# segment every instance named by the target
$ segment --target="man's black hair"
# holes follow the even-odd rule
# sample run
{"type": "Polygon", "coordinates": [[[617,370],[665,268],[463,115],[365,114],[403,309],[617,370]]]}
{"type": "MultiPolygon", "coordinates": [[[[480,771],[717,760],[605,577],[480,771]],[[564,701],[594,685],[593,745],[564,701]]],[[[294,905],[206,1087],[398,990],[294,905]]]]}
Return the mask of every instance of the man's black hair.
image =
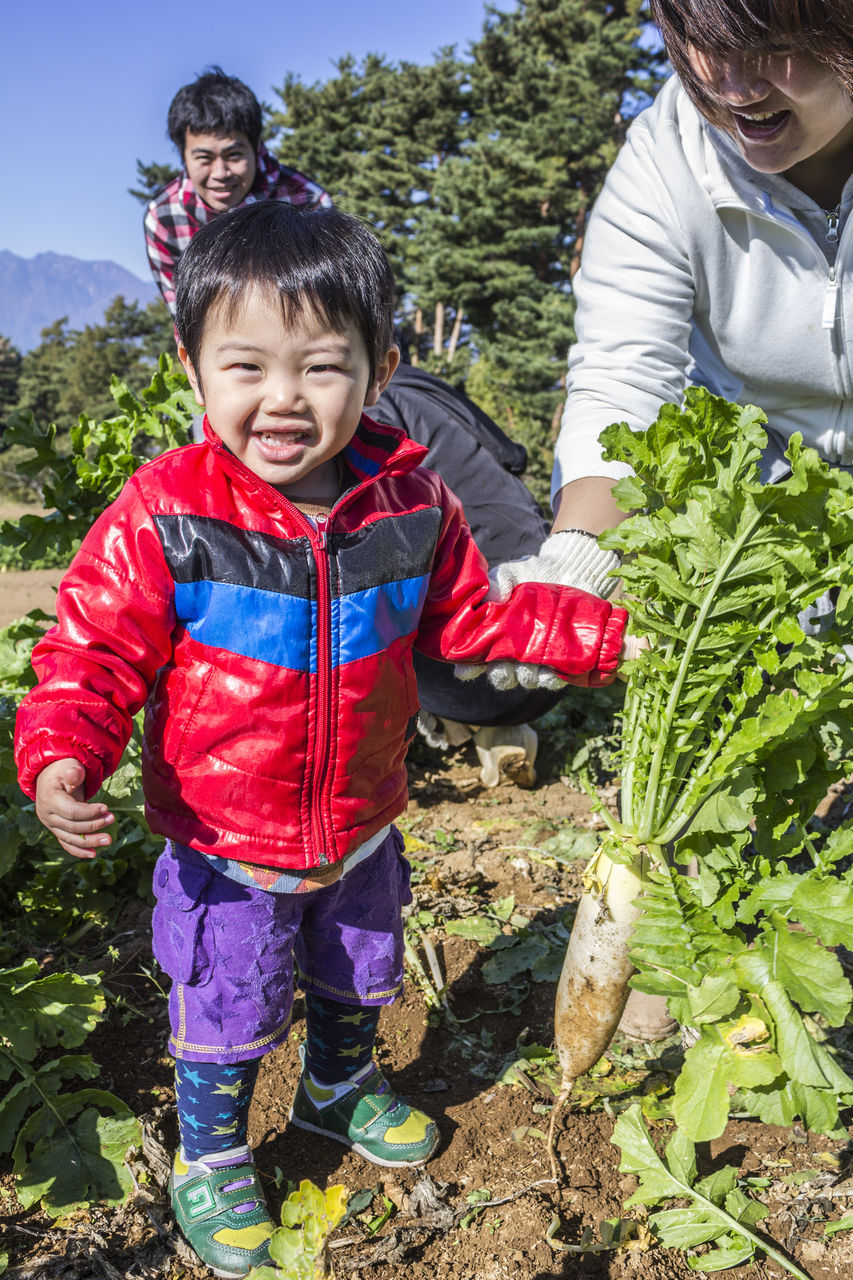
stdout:
{"type": "Polygon", "coordinates": [[[306,308],[324,319],[333,331],[342,331],[351,324],[362,336],[370,362],[372,381],[377,367],[393,343],[394,283],[387,257],[373,231],[360,220],[335,208],[298,206],[267,199],[217,216],[197,232],[179,261],[174,275],[176,328],[193,368],[197,371],[206,321],[213,307],[225,306],[226,321],[236,313],[248,292],[256,288],[280,302],[285,325],[295,325],[306,308]]]}
{"type": "Polygon", "coordinates": [[[253,149],[257,151],[261,136],[262,122],[262,108],[253,92],[237,78],[228,76],[219,66],[212,66],[193,82],[180,88],[171,102],[168,113],[168,134],[183,158],[184,157],[186,133],[227,135],[239,132],[247,137],[253,149]]]}

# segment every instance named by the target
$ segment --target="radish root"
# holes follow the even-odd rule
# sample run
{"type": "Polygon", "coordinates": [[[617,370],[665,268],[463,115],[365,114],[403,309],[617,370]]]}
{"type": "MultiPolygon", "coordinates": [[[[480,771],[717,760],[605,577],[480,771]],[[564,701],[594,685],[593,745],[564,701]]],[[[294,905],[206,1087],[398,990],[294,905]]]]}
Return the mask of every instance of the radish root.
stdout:
{"type": "Polygon", "coordinates": [[[596,1064],[610,1044],[627,1000],[629,979],[634,969],[630,959],[630,938],[639,909],[634,902],[642,889],[651,851],[645,846],[634,845],[632,863],[614,862],[606,853],[608,842],[617,842],[621,850],[631,851],[632,842],[611,835],[590,863],[584,875],[584,890],[577,912],[559,982],[555,1010],[555,1040],[562,1073],[562,1086],[552,1111],[547,1148],[554,1178],[559,1177],[555,1144],[557,1117],[570,1096],[575,1080],[596,1064]]]}

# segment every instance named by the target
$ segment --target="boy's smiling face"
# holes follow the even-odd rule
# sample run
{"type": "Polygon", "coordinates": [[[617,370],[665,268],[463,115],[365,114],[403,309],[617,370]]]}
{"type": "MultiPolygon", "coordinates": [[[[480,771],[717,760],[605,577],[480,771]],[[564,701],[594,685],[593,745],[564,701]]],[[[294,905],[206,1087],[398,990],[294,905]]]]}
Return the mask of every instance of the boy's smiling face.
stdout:
{"type": "Polygon", "coordinates": [[[179,346],[179,354],[199,403],[205,406],[211,426],[229,450],[255,474],[291,498],[335,499],[339,487],[336,459],[354,435],[364,407],[374,404],[390,379],[400,356],[395,346],[387,352],[371,378],[369,357],[363,338],[354,325],[341,332],[332,331],[327,322],[306,306],[293,325],[285,325],[278,299],[251,288],[230,317],[223,305],[215,305],[206,319],[197,369],[189,363],[185,348],[179,346]]]}

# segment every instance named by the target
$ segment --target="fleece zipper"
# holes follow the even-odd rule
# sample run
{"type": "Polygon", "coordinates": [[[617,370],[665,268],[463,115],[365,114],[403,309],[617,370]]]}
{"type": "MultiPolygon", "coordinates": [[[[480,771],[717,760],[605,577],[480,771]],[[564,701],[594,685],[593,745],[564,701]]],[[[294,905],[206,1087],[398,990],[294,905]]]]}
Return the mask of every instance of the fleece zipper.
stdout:
{"type": "MultiPolygon", "coordinates": [[[[825,255],[816,240],[794,215],[776,206],[767,192],[760,192],[761,206],[759,210],[740,199],[733,199],[729,196],[713,199],[715,208],[730,208],[744,211],[778,226],[784,226],[793,234],[810,245],[825,277],[824,295],[821,319],[821,326],[831,340],[839,324],[838,301],[840,292],[839,269],[845,249],[850,237],[850,228],[853,218],[848,218],[841,235],[835,265],[829,266],[825,255]]],[[[836,362],[840,399],[849,399],[853,391],[849,362],[844,352],[845,344],[839,339],[836,362]]]]}

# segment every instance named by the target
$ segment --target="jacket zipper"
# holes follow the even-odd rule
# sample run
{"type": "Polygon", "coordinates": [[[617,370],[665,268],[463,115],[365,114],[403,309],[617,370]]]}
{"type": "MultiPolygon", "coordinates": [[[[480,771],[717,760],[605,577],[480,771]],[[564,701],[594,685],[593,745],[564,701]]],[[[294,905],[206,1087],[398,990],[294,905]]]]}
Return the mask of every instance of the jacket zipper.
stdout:
{"type": "Polygon", "coordinates": [[[322,807],[331,756],[332,724],[331,689],[331,593],[328,548],[328,530],[332,517],[375,481],[370,475],[344,494],[334,506],[329,516],[315,516],[316,528],[286,499],[237,459],[228,454],[229,464],[240,474],[274,494],[279,503],[284,502],[305,526],[313,549],[317,573],[317,729],[312,773],[313,795],[310,817],[310,830],[315,849],[325,855],[328,842],[322,807]]]}
{"type": "Polygon", "coordinates": [[[315,854],[321,851],[326,862],[326,832],[322,809],[325,787],[329,768],[332,731],[331,684],[331,597],[328,546],[328,533],[329,517],[318,515],[316,519],[316,533],[312,538],[317,569],[317,728],[315,740],[311,816],[311,831],[315,854]]]}
{"type": "Polygon", "coordinates": [[[830,330],[834,330],[836,322],[838,293],[838,283],[836,269],[833,265],[829,270],[828,280],[825,289],[822,317],[822,328],[830,330]]]}
{"type": "Polygon", "coordinates": [[[311,530],[317,573],[317,731],[315,739],[310,830],[315,849],[326,854],[328,842],[326,826],[323,815],[324,796],[332,754],[331,749],[333,735],[331,687],[332,682],[331,591],[328,546],[328,532],[332,516],[345,506],[359,493],[373,483],[373,477],[368,477],[347,492],[334,506],[329,516],[315,516],[316,531],[311,530]]]}
{"type": "MultiPolygon", "coordinates": [[[[814,237],[792,216],[780,211],[770,202],[760,211],[754,209],[748,210],[757,216],[764,218],[778,226],[787,226],[789,230],[812,246],[821,266],[827,270],[822,313],[822,328],[830,333],[835,329],[838,319],[838,299],[839,295],[838,264],[841,260],[843,247],[849,238],[852,219],[848,219],[841,237],[835,265],[828,267],[825,257],[814,237]]],[[[837,364],[839,380],[841,384],[840,394],[845,400],[850,394],[849,365],[839,356],[837,364]]],[[[715,207],[749,208],[740,201],[733,202],[720,201],[715,207]]]]}

